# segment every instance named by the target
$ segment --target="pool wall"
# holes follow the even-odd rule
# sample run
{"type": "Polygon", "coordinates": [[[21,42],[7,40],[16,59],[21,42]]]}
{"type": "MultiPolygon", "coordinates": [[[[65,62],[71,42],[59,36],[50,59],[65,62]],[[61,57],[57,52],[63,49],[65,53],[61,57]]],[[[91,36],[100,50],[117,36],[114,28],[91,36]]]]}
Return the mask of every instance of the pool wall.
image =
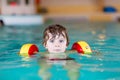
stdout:
{"type": "Polygon", "coordinates": [[[44,23],[44,19],[42,15],[1,15],[0,17],[0,21],[1,19],[3,21],[5,25],[40,25],[44,23]]]}

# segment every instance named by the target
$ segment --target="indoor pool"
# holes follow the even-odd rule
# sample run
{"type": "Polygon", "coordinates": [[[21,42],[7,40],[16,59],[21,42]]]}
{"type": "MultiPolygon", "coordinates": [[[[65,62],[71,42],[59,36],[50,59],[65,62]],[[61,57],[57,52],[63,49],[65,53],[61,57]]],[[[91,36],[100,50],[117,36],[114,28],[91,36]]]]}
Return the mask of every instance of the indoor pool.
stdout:
{"type": "Polygon", "coordinates": [[[66,27],[69,35],[70,43],[67,49],[68,50],[70,50],[73,43],[77,41],[86,41],[94,51],[97,51],[97,53],[95,52],[89,56],[82,56],[79,54],[74,52],[73,54],[69,54],[68,56],[69,56],[75,59],[76,60],[67,60],[62,62],[57,62],[51,66],[47,65],[46,64],[45,62],[40,60],[39,58],[41,53],[37,54],[31,58],[23,57],[19,55],[18,54],[20,49],[23,44],[30,43],[36,44],[39,48],[39,52],[43,52],[46,50],[45,49],[42,44],[42,34],[46,26],[53,23],[48,23],[43,25],[23,26],[8,26],[0,27],[0,80],[120,80],[120,23],[106,22],[96,22],[92,23],[86,22],[82,22],[84,23],[59,23],[66,27]]]}

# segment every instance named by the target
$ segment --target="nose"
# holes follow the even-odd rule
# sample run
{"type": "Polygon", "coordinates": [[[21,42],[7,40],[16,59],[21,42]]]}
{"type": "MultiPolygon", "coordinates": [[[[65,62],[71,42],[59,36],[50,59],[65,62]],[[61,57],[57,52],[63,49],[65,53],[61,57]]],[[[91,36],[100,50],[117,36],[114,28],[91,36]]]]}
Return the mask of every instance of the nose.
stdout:
{"type": "Polygon", "coordinates": [[[60,45],[59,44],[55,44],[55,47],[60,47],[60,45]]]}

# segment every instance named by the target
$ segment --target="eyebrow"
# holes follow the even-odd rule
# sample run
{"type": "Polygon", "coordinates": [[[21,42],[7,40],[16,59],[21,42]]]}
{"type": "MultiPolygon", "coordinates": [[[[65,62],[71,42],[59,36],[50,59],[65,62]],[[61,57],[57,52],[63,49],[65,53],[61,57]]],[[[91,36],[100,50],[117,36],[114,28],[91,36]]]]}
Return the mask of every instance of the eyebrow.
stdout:
{"type": "Polygon", "coordinates": [[[62,39],[66,39],[64,38],[59,38],[62,39]]]}

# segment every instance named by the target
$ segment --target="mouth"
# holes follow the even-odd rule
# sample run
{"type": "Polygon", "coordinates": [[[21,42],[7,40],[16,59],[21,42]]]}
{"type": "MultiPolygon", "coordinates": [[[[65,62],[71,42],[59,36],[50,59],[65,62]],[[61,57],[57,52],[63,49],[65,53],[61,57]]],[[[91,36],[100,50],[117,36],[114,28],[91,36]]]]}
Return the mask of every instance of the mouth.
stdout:
{"type": "Polygon", "coordinates": [[[54,51],[59,52],[62,50],[60,49],[54,49],[54,51]]]}

